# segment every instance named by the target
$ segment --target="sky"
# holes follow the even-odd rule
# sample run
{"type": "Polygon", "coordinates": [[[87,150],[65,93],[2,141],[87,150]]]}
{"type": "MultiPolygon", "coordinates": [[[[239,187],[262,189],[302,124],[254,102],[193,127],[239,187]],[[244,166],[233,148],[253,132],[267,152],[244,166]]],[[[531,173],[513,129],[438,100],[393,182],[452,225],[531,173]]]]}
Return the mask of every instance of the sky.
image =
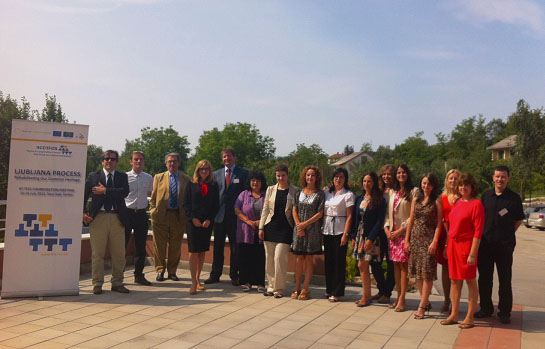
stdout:
{"type": "Polygon", "coordinates": [[[341,152],[346,144],[358,150],[363,143],[395,146],[421,130],[432,145],[438,132],[449,134],[462,119],[481,114],[487,119],[506,118],[515,111],[518,100],[524,98],[533,109],[545,106],[545,1],[529,0],[365,0],[355,1],[292,0],[280,1],[194,0],[0,0],[0,91],[17,99],[25,96],[35,110],[43,108],[46,94],[55,95],[70,121],[89,125],[89,143],[123,151],[126,139],[139,138],[142,127],[172,127],[189,140],[192,152],[204,130],[223,127],[228,122],[247,122],[255,125],[263,135],[274,138],[278,156],[286,155],[300,144],[319,144],[327,154],[341,152]]]}

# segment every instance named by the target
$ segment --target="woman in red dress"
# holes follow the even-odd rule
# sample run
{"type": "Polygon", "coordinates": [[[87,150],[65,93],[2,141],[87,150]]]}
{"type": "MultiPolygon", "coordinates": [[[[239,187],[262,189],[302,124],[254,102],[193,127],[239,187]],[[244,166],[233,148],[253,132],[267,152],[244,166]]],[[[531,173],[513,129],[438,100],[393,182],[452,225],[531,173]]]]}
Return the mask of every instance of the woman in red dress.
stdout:
{"type": "Polygon", "coordinates": [[[480,200],[476,198],[478,192],[476,180],[469,174],[462,174],[457,183],[457,187],[460,198],[454,205],[449,216],[449,224],[447,248],[449,271],[451,281],[452,303],[452,311],[446,320],[441,321],[441,325],[450,325],[458,323],[460,297],[463,280],[467,283],[469,292],[468,303],[468,309],[466,317],[459,327],[465,329],[474,327],[473,317],[478,297],[478,291],[476,279],[477,255],[480,242],[484,227],[484,208],[480,200]]]}
{"type": "Polygon", "coordinates": [[[450,307],[450,286],[451,282],[449,276],[447,255],[446,251],[447,233],[447,227],[452,206],[458,198],[456,188],[457,181],[461,174],[457,169],[450,169],[446,175],[443,193],[440,197],[443,205],[442,218],[442,229],[436,253],[437,262],[442,265],[442,283],[444,295],[444,302],[440,312],[448,312],[450,307]]]}

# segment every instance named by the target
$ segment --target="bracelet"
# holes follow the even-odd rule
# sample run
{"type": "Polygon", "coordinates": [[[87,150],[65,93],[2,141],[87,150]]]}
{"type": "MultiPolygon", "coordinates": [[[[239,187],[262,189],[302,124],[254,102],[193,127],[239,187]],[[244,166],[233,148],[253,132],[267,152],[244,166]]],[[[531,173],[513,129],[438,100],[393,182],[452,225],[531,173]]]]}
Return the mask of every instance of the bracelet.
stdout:
{"type": "Polygon", "coordinates": [[[469,254],[470,257],[475,258],[476,256],[477,255],[473,255],[469,254]]]}

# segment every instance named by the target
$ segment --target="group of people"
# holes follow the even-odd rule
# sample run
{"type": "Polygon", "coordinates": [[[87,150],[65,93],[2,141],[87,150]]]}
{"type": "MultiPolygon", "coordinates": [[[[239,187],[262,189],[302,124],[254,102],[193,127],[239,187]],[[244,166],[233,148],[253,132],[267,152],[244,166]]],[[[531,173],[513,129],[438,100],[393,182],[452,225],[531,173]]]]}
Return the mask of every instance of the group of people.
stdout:
{"type": "Polygon", "coordinates": [[[355,304],[365,308],[376,301],[402,313],[406,308],[405,296],[409,278],[415,278],[421,298],[414,319],[423,319],[432,307],[429,298],[433,283],[437,278],[437,263],[441,264],[445,300],[441,312],[451,312],[441,325],[459,324],[460,328],[473,328],[473,319],[491,316],[495,312],[491,298],[494,263],[499,271],[499,318],[509,324],[512,305],[511,272],[516,231],[524,217],[520,197],[506,187],[511,177],[506,166],[496,166],[493,176],[494,188],[483,193],[479,201],[477,183],[471,174],[462,174],[454,169],[447,172],[442,195],[437,176],[426,172],[414,188],[410,169],[405,164],[383,166],[378,173],[368,172],[362,178],[362,194],[356,197],[349,187],[349,174],[345,168],[336,168],[328,187],[322,188],[322,174],[317,166],[305,166],[299,177],[299,188],[289,183],[288,166],[280,165],[275,168],[276,184],[268,187],[263,173],[244,169],[236,165],[236,152],[226,147],[221,154],[224,167],[213,172],[209,160],[198,161],[192,178],[179,171],[180,155],[172,152],[165,157],[166,171],[153,177],[143,171],[144,153],[136,151],[131,156],[132,170],[126,173],[115,171],[119,153],[109,150],[104,153],[103,169],[90,174],[85,185],[85,203],[91,197],[89,209],[85,206],[83,220],[91,229],[93,293],[101,294],[104,280],[104,255],[109,242],[112,261],[112,291],[129,293],[123,282],[126,246],[133,230],[135,246],[135,284],[152,285],[143,275],[148,225],[146,210],[148,195],[154,242],[154,259],[157,281],[176,280],[183,234],[187,234],[191,280],[190,295],[205,290],[204,284],[218,283],[223,270],[225,239],[230,241],[230,276],[232,284],[247,292],[255,287],[266,296],[280,298],[285,295],[289,253],[295,254],[295,288],[291,294],[292,299],[305,300],[311,297],[309,286],[315,261],[313,256],[324,254],[326,287],[325,297],[331,302],[339,302],[345,291],[346,256],[349,244],[359,269],[362,282],[362,297],[355,304]],[[212,271],[202,284],[200,277],[206,253],[209,249],[212,231],[215,235],[212,271]],[[462,280],[467,282],[469,293],[467,316],[460,324],[458,318],[462,280]],[[371,295],[371,272],[377,282],[378,294],[371,295]],[[397,300],[390,302],[394,285],[397,292],[397,300]],[[479,295],[481,309],[475,312],[479,295]]]}

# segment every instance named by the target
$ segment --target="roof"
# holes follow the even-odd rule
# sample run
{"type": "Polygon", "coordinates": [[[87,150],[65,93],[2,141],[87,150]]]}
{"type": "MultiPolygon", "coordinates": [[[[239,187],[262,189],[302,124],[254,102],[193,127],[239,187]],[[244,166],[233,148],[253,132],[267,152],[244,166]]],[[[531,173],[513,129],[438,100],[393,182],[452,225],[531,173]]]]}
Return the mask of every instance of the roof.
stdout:
{"type": "Polygon", "coordinates": [[[346,155],[343,153],[335,153],[337,154],[333,154],[328,157],[328,159],[338,159],[343,157],[346,155]]]}
{"type": "Polygon", "coordinates": [[[489,150],[508,149],[514,148],[516,145],[516,141],[517,135],[511,135],[492,145],[486,148],[489,150]]]}
{"type": "Polygon", "coordinates": [[[365,155],[363,156],[369,157],[369,155],[365,152],[361,151],[359,152],[355,152],[343,157],[336,162],[331,164],[331,166],[341,166],[360,156],[361,155],[365,155]]]}

